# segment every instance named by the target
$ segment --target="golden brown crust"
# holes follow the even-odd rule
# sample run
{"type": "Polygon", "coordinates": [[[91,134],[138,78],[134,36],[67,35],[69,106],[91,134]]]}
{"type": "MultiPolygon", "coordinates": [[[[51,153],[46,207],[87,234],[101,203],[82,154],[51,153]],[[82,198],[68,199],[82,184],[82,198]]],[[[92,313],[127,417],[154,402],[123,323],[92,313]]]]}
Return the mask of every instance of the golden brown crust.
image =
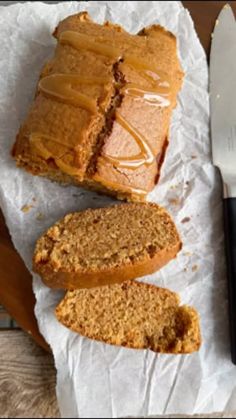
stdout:
{"type": "Polygon", "coordinates": [[[115,165],[113,161],[103,157],[107,155],[120,158],[141,154],[135,139],[117,120],[116,113],[118,109],[121,116],[147,143],[154,156],[159,159],[168,134],[171,112],[176,103],[176,96],[181,85],[183,76],[176,53],[176,40],[173,35],[158,25],[145,28],[136,36],[128,34],[119,26],[107,22],[103,25],[95,24],[85,11],[76,15],[72,15],[60,22],[54,33],[58,43],[54,58],[44,66],[40,76],[41,80],[50,75],[65,74],[78,74],[91,77],[106,77],[105,85],[79,85],[80,92],[94,98],[99,106],[97,113],[93,114],[82,108],[46,95],[38,88],[35,100],[30,110],[29,114],[18,135],[12,153],[18,165],[35,175],[41,175],[57,181],[71,183],[106,192],[123,199],[143,201],[149,191],[153,189],[160,173],[161,164],[157,164],[154,158],[150,164],[144,163],[135,168],[115,165]],[[170,92],[170,106],[163,108],[154,107],[145,99],[133,97],[124,90],[124,86],[137,85],[143,89],[150,89],[150,83],[124,59],[110,58],[83,49],[78,50],[70,45],[59,42],[59,37],[66,31],[73,31],[97,39],[103,39],[106,45],[119,49],[126,57],[131,53],[141,61],[145,59],[148,65],[160,69],[161,74],[166,74],[171,83],[170,92]]]}
{"type": "Polygon", "coordinates": [[[86,272],[68,272],[60,270],[58,271],[53,271],[48,265],[38,265],[34,261],[33,270],[38,273],[41,275],[44,282],[49,288],[62,289],[60,288],[71,290],[79,288],[91,288],[104,285],[122,282],[151,274],[162,268],[165,265],[171,260],[175,258],[177,254],[181,249],[181,244],[179,241],[173,248],[160,250],[152,259],[146,257],[143,261],[138,261],[134,264],[130,264],[125,266],[120,266],[115,269],[109,268],[95,271],[89,270],[86,272]]]}
{"type": "Polygon", "coordinates": [[[187,354],[199,350],[201,343],[201,337],[198,312],[193,308],[186,306],[179,306],[180,300],[178,295],[168,290],[151,285],[134,281],[129,281],[119,284],[106,286],[99,288],[69,291],[56,309],[56,316],[61,323],[72,330],[86,337],[110,344],[139,349],[150,349],[154,352],[176,354],[187,354]]]}
{"type": "Polygon", "coordinates": [[[92,209],[68,215],[53,226],[37,241],[33,261],[33,268],[35,272],[39,273],[47,286],[54,288],[61,288],[70,289],[87,287],[87,288],[129,280],[155,272],[176,256],[181,247],[181,243],[178,233],[170,216],[164,209],[153,203],[132,203],[116,205],[106,208],[92,209]]]}

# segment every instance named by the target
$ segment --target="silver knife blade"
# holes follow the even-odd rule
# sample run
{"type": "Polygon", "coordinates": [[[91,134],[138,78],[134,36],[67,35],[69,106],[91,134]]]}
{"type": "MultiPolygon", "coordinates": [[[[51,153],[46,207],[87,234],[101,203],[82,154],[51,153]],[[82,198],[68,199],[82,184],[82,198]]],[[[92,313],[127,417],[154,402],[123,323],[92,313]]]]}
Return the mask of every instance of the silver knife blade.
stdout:
{"type": "Polygon", "coordinates": [[[234,14],[230,6],[226,5],[222,10],[216,22],[212,42],[210,57],[210,96],[211,130],[213,164],[219,168],[221,172],[224,184],[224,197],[236,197],[236,26],[234,14]]]}

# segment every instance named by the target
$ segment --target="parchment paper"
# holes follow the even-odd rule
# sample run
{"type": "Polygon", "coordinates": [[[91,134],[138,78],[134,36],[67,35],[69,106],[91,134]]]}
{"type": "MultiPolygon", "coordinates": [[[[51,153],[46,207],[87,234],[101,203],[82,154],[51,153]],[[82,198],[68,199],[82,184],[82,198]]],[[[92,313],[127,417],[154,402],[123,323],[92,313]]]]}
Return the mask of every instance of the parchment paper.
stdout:
{"type": "Polygon", "coordinates": [[[60,325],[55,318],[53,312],[63,293],[47,289],[35,274],[33,284],[37,300],[36,313],[40,329],[52,348],[58,373],[57,378],[57,395],[62,417],[116,417],[182,413],[188,414],[221,411],[231,411],[236,408],[236,368],[230,363],[228,329],[225,266],[224,259],[220,178],[210,161],[208,95],[207,91],[208,73],[205,55],[195,32],[191,18],[180,2],[131,1],[97,1],[91,2],[65,2],[55,5],[47,5],[37,2],[0,7],[0,30],[1,48],[0,71],[0,202],[15,246],[30,270],[35,241],[44,230],[69,211],[102,206],[113,203],[111,199],[73,187],[63,187],[47,180],[34,177],[17,168],[9,153],[18,129],[32,100],[39,72],[46,59],[52,55],[55,42],[50,34],[61,18],[86,9],[98,23],[108,19],[121,24],[129,31],[136,32],[143,26],[154,23],[160,23],[177,35],[181,62],[186,74],[185,80],[174,115],[171,128],[171,139],[163,169],[160,183],[150,195],[149,199],[167,207],[174,217],[183,240],[183,249],[177,258],[156,274],[142,279],[179,292],[183,302],[193,305],[200,311],[203,339],[203,345],[199,353],[186,356],[157,355],[149,351],[139,351],[117,348],[80,337],[60,325]]]}

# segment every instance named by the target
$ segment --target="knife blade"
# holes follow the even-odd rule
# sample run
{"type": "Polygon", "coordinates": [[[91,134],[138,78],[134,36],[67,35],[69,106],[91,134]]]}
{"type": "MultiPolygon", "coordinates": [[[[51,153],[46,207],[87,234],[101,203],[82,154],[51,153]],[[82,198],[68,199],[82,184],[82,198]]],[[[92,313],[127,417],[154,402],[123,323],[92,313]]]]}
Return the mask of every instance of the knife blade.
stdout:
{"type": "Polygon", "coordinates": [[[213,164],[218,167],[221,173],[223,182],[223,196],[224,200],[223,205],[227,270],[229,299],[229,316],[231,343],[231,355],[232,361],[236,366],[236,27],[235,18],[232,10],[229,5],[225,5],[219,15],[214,29],[210,55],[210,104],[211,126],[211,137],[213,164]]]}
{"type": "Polygon", "coordinates": [[[213,163],[220,169],[226,189],[227,196],[236,196],[236,27],[234,15],[231,7],[227,5],[222,10],[216,22],[215,29],[213,35],[210,57],[210,97],[212,147],[213,163]]]}

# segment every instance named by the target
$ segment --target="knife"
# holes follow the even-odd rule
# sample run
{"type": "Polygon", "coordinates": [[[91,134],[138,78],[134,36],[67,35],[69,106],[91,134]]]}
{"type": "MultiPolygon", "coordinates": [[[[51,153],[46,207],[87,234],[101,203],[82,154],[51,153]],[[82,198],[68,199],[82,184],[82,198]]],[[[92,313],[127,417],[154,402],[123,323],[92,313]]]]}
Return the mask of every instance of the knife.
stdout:
{"type": "Polygon", "coordinates": [[[222,10],[217,20],[213,34],[210,56],[210,103],[211,125],[211,135],[213,164],[218,167],[221,173],[223,182],[223,208],[227,270],[229,298],[229,316],[231,344],[231,353],[232,361],[236,366],[236,27],[235,18],[232,10],[229,5],[225,5],[222,10]]]}

